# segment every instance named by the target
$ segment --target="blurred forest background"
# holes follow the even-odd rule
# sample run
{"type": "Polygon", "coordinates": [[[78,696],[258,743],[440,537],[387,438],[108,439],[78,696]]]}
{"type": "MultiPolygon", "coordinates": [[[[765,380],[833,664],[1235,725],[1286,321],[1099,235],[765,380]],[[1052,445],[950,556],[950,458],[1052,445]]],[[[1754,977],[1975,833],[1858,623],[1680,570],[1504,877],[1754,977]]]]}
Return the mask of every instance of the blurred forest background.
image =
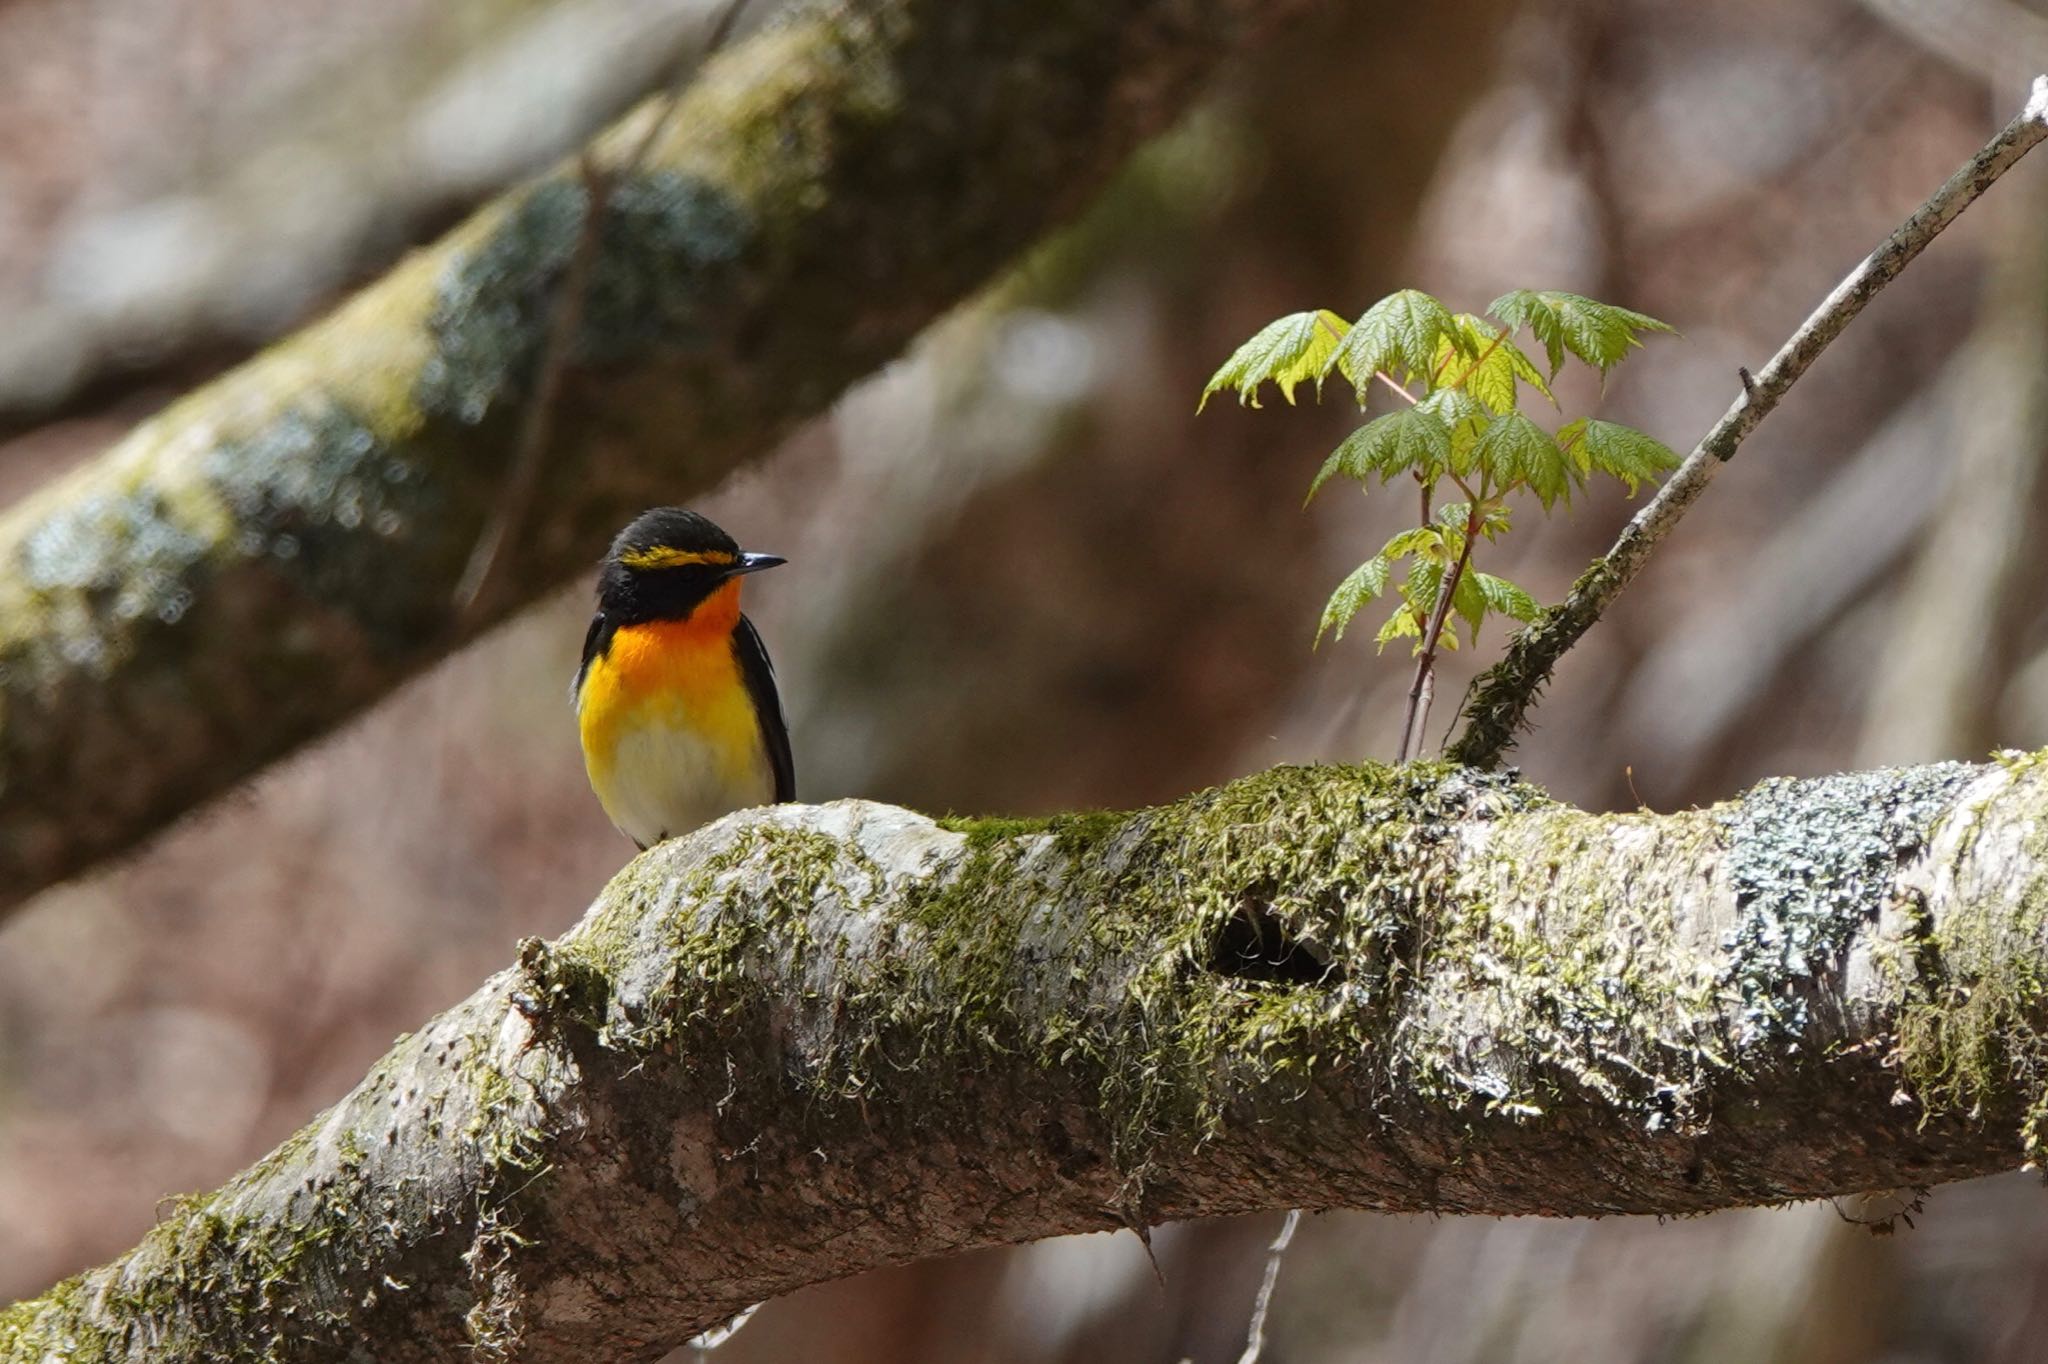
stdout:
{"type": "MultiPolygon", "coordinates": [[[[2048,66],[2048,15],[2005,0],[1441,0],[1427,7],[1347,0],[1259,56],[1135,163],[1095,211],[780,452],[700,505],[751,544],[792,559],[750,596],[784,681],[807,799],[859,794],[935,811],[1032,812],[1159,801],[1273,762],[1391,756],[1408,668],[1361,637],[1309,651],[1323,595],[1409,513],[1408,498],[1301,493],[1353,416],[1346,405],[1193,410],[1208,371],[1268,318],[1314,305],[1349,314],[1409,283],[1475,312],[1507,286],[1567,287],[1652,312],[1683,329],[1619,372],[1601,410],[1686,449],[1831,285],[2018,107],[2027,73],[2048,66]]],[[[519,935],[560,933],[630,853],[587,792],[564,695],[589,605],[584,581],[126,861],[0,923],[0,1299],[30,1294],[135,1242],[164,1195],[216,1185],[345,1091],[390,1042],[506,964],[519,935]]],[[[89,457],[163,402],[321,310],[509,179],[545,164],[649,87],[708,18],[691,0],[10,0],[0,13],[0,502],[89,457]]],[[[2042,465],[2048,434],[2048,165],[2024,164],[1858,321],[1743,452],[1611,616],[1567,660],[1518,759],[1531,779],[1597,810],[1710,803],[1761,778],[2048,744],[2042,465]]],[[[1882,1239],[1826,1204],[1658,1224],[1319,1216],[1307,1222],[1279,1286],[1267,1361],[2036,1360],[2048,1356],[2048,1196],[2018,1175],[1935,1191],[1911,1229],[1882,1239]]],[[[867,1276],[773,1302],[718,1361],[1234,1361],[1274,1218],[1162,1230],[1159,1284],[1134,1236],[1083,1237],[867,1276]]],[[[1492,565],[1553,601],[1628,514],[1620,493],[1602,489],[1492,565]]],[[[1473,660],[1452,656],[1435,727],[1446,724],[1473,660]]]]}

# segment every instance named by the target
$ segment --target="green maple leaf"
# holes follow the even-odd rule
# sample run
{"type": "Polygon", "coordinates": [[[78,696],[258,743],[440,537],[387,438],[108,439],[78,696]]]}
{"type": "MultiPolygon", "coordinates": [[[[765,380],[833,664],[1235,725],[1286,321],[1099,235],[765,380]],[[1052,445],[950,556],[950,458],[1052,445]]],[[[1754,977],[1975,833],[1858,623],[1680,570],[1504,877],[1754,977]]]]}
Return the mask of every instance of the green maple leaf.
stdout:
{"type": "Polygon", "coordinates": [[[1453,612],[1465,621],[1472,641],[1476,644],[1479,628],[1490,605],[1476,581],[1476,574],[1469,570],[1460,576],[1453,591],[1451,607],[1453,612]]]}
{"type": "Polygon", "coordinates": [[[1526,326],[1544,346],[1553,379],[1561,367],[1566,351],[1605,374],[1639,344],[1638,333],[1649,331],[1671,333],[1670,325],[1640,312],[1561,291],[1514,290],[1494,300],[1487,311],[1509,327],[1526,326]]]}
{"type": "Polygon", "coordinates": [[[1376,556],[1362,564],[1342,581],[1326,603],[1315,639],[1315,645],[1319,645],[1325,634],[1334,629],[1337,640],[1341,640],[1347,627],[1365,605],[1383,593],[1388,581],[1390,565],[1385,556],[1376,556]]]}
{"type": "Polygon", "coordinates": [[[1393,536],[1380,550],[1380,557],[1390,560],[1395,560],[1413,555],[1421,555],[1428,558],[1441,558],[1445,547],[1444,529],[1434,524],[1405,529],[1393,536]]]}
{"type": "Polygon", "coordinates": [[[1431,413],[1444,423],[1449,435],[1444,457],[1438,465],[1461,477],[1473,468],[1472,451],[1489,415],[1485,407],[1467,391],[1456,387],[1434,391],[1416,405],[1415,411],[1431,413]]]}
{"type": "Polygon", "coordinates": [[[1427,293],[1413,289],[1396,292],[1374,304],[1352,327],[1337,350],[1335,361],[1352,379],[1361,404],[1366,400],[1372,377],[1381,371],[1398,379],[1403,376],[1431,376],[1440,340],[1447,339],[1457,352],[1474,357],[1470,343],[1444,305],[1427,293]]]}
{"type": "Polygon", "coordinates": [[[1402,637],[1420,637],[1421,627],[1415,620],[1412,612],[1404,603],[1381,627],[1375,638],[1376,649],[1382,651],[1389,642],[1402,637]]]}
{"type": "Polygon", "coordinates": [[[1475,358],[1461,361],[1448,336],[1439,341],[1435,372],[1439,386],[1462,388],[1493,414],[1513,410],[1518,404],[1517,382],[1529,384],[1555,405],[1555,399],[1543,374],[1517,345],[1484,318],[1460,313],[1453,320],[1466,342],[1466,352],[1475,358]]]}
{"type": "Polygon", "coordinates": [[[1526,623],[1541,614],[1542,608],[1533,596],[1519,586],[1506,579],[1473,570],[1468,574],[1489,610],[1526,623]]]}
{"type": "Polygon", "coordinates": [[[1312,481],[1307,497],[1311,500],[1329,479],[1340,474],[1363,483],[1371,474],[1378,474],[1382,483],[1407,470],[1419,470],[1427,478],[1433,478],[1450,457],[1452,446],[1451,430],[1436,413],[1417,406],[1385,414],[1354,430],[1326,460],[1312,481]]]}
{"type": "MultiPolygon", "coordinates": [[[[1376,642],[1382,648],[1392,638],[1413,637],[1416,641],[1414,651],[1419,652],[1422,646],[1423,628],[1433,615],[1446,569],[1442,563],[1428,557],[1418,557],[1412,565],[1401,589],[1403,605],[1382,629],[1376,642]]],[[[1457,649],[1456,641],[1446,632],[1439,642],[1446,649],[1457,649]]]]}
{"type": "Polygon", "coordinates": [[[1493,418],[1479,438],[1474,451],[1475,462],[1503,489],[1524,483],[1534,492],[1547,510],[1559,499],[1569,500],[1571,469],[1555,438],[1521,413],[1507,413],[1493,418]]]}
{"type": "Polygon", "coordinates": [[[1582,474],[1597,471],[1621,480],[1633,496],[1640,483],[1650,481],[1678,466],[1680,459],[1670,448],[1643,432],[1622,424],[1581,418],[1560,429],[1557,439],[1582,474]]]}
{"type": "Polygon", "coordinates": [[[1304,381],[1315,381],[1318,391],[1349,325],[1343,318],[1327,309],[1289,314],[1269,324],[1238,348],[1207,382],[1198,405],[1198,413],[1214,393],[1227,389],[1238,392],[1242,405],[1259,407],[1258,390],[1267,380],[1275,383],[1289,404],[1295,403],[1295,388],[1304,381]]]}

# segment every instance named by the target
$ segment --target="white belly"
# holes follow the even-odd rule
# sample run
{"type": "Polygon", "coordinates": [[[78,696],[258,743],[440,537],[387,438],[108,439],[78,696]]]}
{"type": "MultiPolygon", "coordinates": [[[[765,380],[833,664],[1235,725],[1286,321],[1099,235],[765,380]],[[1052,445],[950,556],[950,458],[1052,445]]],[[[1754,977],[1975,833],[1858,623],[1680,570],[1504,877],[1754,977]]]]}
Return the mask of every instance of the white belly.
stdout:
{"type": "Polygon", "coordinates": [[[690,831],[735,810],[771,803],[774,796],[773,776],[764,754],[737,778],[716,748],[686,727],[649,724],[619,737],[600,799],[613,824],[643,848],[690,831]]]}

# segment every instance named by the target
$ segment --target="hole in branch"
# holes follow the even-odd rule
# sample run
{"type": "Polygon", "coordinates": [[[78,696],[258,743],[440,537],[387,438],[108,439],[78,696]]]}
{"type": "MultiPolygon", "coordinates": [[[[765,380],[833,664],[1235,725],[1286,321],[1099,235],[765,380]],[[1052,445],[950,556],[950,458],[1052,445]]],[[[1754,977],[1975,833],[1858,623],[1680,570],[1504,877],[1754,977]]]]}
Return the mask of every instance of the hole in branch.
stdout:
{"type": "Polygon", "coordinates": [[[1235,912],[1224,922],[1212,946],[1209,965],[1211,971],[1237,979],[1270,983],[1309,985],[1321,983],[1332,973],[1332,965],[1319,948],[1290,934],[1261,897],[1248,895],[1241,899],[1235,912]]]}

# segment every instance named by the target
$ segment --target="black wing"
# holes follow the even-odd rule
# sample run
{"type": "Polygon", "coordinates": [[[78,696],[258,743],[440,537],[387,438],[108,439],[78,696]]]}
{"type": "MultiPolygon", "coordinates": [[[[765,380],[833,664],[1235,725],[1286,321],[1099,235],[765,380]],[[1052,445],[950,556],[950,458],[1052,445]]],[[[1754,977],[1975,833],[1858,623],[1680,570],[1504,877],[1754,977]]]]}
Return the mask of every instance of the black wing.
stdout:
{"type": "Polygon", "coordinates": [[[571,688],[570,699],[572,707],[580,705],[580,691],[593,660],[606,652],[615,627],[602,610],[594,614],[586,633],[580,662],[571,688]]]}
{"type": "Polygon", "coordinates": [[[749,619],[742,614],[732,640],[745,685],[754,704],[775,778],[775,801],[784,802],[795,800],[795,774],[790,739],[775,683],[772,665],[760,637],[749,619]]]}

